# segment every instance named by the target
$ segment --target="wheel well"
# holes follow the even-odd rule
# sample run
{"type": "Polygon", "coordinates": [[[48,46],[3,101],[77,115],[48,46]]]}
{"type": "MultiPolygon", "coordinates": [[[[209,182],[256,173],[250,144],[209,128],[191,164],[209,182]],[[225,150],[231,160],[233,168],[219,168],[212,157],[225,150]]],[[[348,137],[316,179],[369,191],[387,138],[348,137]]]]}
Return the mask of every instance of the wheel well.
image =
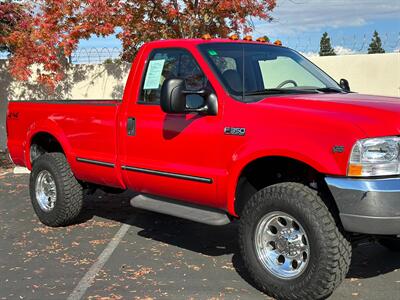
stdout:
{"type": "Polygon", "coordinates": [[[30,148],[30,159],[32,164],[37,158],[46,153],[58,152],[63,153],[64,153],[64,151],[61,145],[57,139],[52,135],[48,133],[44,132],[39,132],[41,133],[38,133],[32,138],[30,148]]]}
{"type": "Polygon", "coordinates": [[[237,184],[235,199],[235,212],[239,217],[247,200],[249,200],[254,193],[268,186],[283,182],[294,182],[301,183],[315,190],[317,190],[323,200],[334,216],[338,216],[338,209],[332,196],[324,179],[324,175],[320,173],[309,165],[294,159],[283,157],[264,157],[256,160],[248,164],[242,171],[237,184]]]}

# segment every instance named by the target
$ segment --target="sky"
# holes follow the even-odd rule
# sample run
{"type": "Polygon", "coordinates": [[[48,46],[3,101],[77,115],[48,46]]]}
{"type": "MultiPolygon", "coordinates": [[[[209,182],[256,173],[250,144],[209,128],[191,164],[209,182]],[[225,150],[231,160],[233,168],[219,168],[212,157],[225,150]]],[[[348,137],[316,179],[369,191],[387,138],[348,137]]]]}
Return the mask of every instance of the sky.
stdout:
{"type": "MultiPolygon", "coordinates": [[[[384,48],[391,52],[400,50],[400,0],[277,0],[277,6],[271,14],[273,18],[272,22],[253,20],[255,25],[254,36],[268,35],[272,40],[279,39],[286,45],[295,49],[311,55],[318,51],[320,37],[323,32],[327,31],[337,52],[345,54],[356,52],[366,52],[375,29],[380,33],[384,48]]],[[[114,37],[110,36],[105,38],[94,37],[80,43],[80,48],[94,47],[98,48],[107,47],[121,47],[120,42],[114,37]]]]}

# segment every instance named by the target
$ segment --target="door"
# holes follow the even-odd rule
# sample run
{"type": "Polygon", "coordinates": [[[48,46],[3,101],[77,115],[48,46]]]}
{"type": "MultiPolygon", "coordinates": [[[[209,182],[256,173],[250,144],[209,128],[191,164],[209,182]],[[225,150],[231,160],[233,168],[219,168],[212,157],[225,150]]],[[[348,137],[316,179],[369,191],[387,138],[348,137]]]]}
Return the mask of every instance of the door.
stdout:
{"type": "MultiPolygon", "coordinates": [[[[139,96],[135,104],[130,106],[128,113],[130,125],[134,124],[135,128],[127,138],[125,153],[125,159],[122,163],[123,173],[130,187],[140,192],[217,207],[223,207],[222,200],[220,204],[216,198],[216,189],[219,176],[223,175],[220,167],[221,144],[223,132],[220,111],[217,116],[208,116],[195,113],[187,114],[165,114],[160,107],[160,94],[162,83],[169,78],[185,78],[186,89],[197,90],[205,87],[213,89],[194,58],[187,50],[176,48],[154,49],[148,56],[145,70],[142,75],[142,79],[139,96]]],[[[187,97],[187,107],[197,107],[204,101],[199,95],[192,95],[187,97]]]]}

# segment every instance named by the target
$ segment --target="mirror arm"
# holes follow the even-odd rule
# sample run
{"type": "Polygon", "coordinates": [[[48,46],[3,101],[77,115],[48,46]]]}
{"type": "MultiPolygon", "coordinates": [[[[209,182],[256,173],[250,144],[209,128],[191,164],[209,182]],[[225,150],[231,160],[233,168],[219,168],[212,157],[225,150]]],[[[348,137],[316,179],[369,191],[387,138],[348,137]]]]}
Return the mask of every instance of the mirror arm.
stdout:
{"type": "Polygon", "coordinates": [[[208,111],[208,107],[206,104],[205,106],[198,108],[186,108],[185,112],[192,113],[206,113],[208,111]]]}
{"type": "Polygon", "coordinates": [[[204,90],[206,89],[203,89],[199,90],[185,90],[181,92],[185,95],[197,95],[204,96],[210,93],[208,92],[210,91],[204,90]]]}

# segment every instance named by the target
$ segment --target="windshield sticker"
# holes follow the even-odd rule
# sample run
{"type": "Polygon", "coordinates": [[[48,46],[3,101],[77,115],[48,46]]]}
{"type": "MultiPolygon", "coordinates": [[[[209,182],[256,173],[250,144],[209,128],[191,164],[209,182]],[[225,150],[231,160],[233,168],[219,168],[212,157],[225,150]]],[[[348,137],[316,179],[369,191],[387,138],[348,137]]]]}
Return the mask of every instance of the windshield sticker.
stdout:
{"type": "Polygon", "coordinates": [[[212,56],[217,56],[218,54],[215,50],[209,49],[211,50],[208,50],[209,55],[212,56]]]}
{"type": "Polygon", "coordinates": [[[149,63],[145,79],[143,90],[158,89],[161,81],[161,77],[163,69],[165,63],[165,59],[161,60],[151,60],[149,63]]]}

